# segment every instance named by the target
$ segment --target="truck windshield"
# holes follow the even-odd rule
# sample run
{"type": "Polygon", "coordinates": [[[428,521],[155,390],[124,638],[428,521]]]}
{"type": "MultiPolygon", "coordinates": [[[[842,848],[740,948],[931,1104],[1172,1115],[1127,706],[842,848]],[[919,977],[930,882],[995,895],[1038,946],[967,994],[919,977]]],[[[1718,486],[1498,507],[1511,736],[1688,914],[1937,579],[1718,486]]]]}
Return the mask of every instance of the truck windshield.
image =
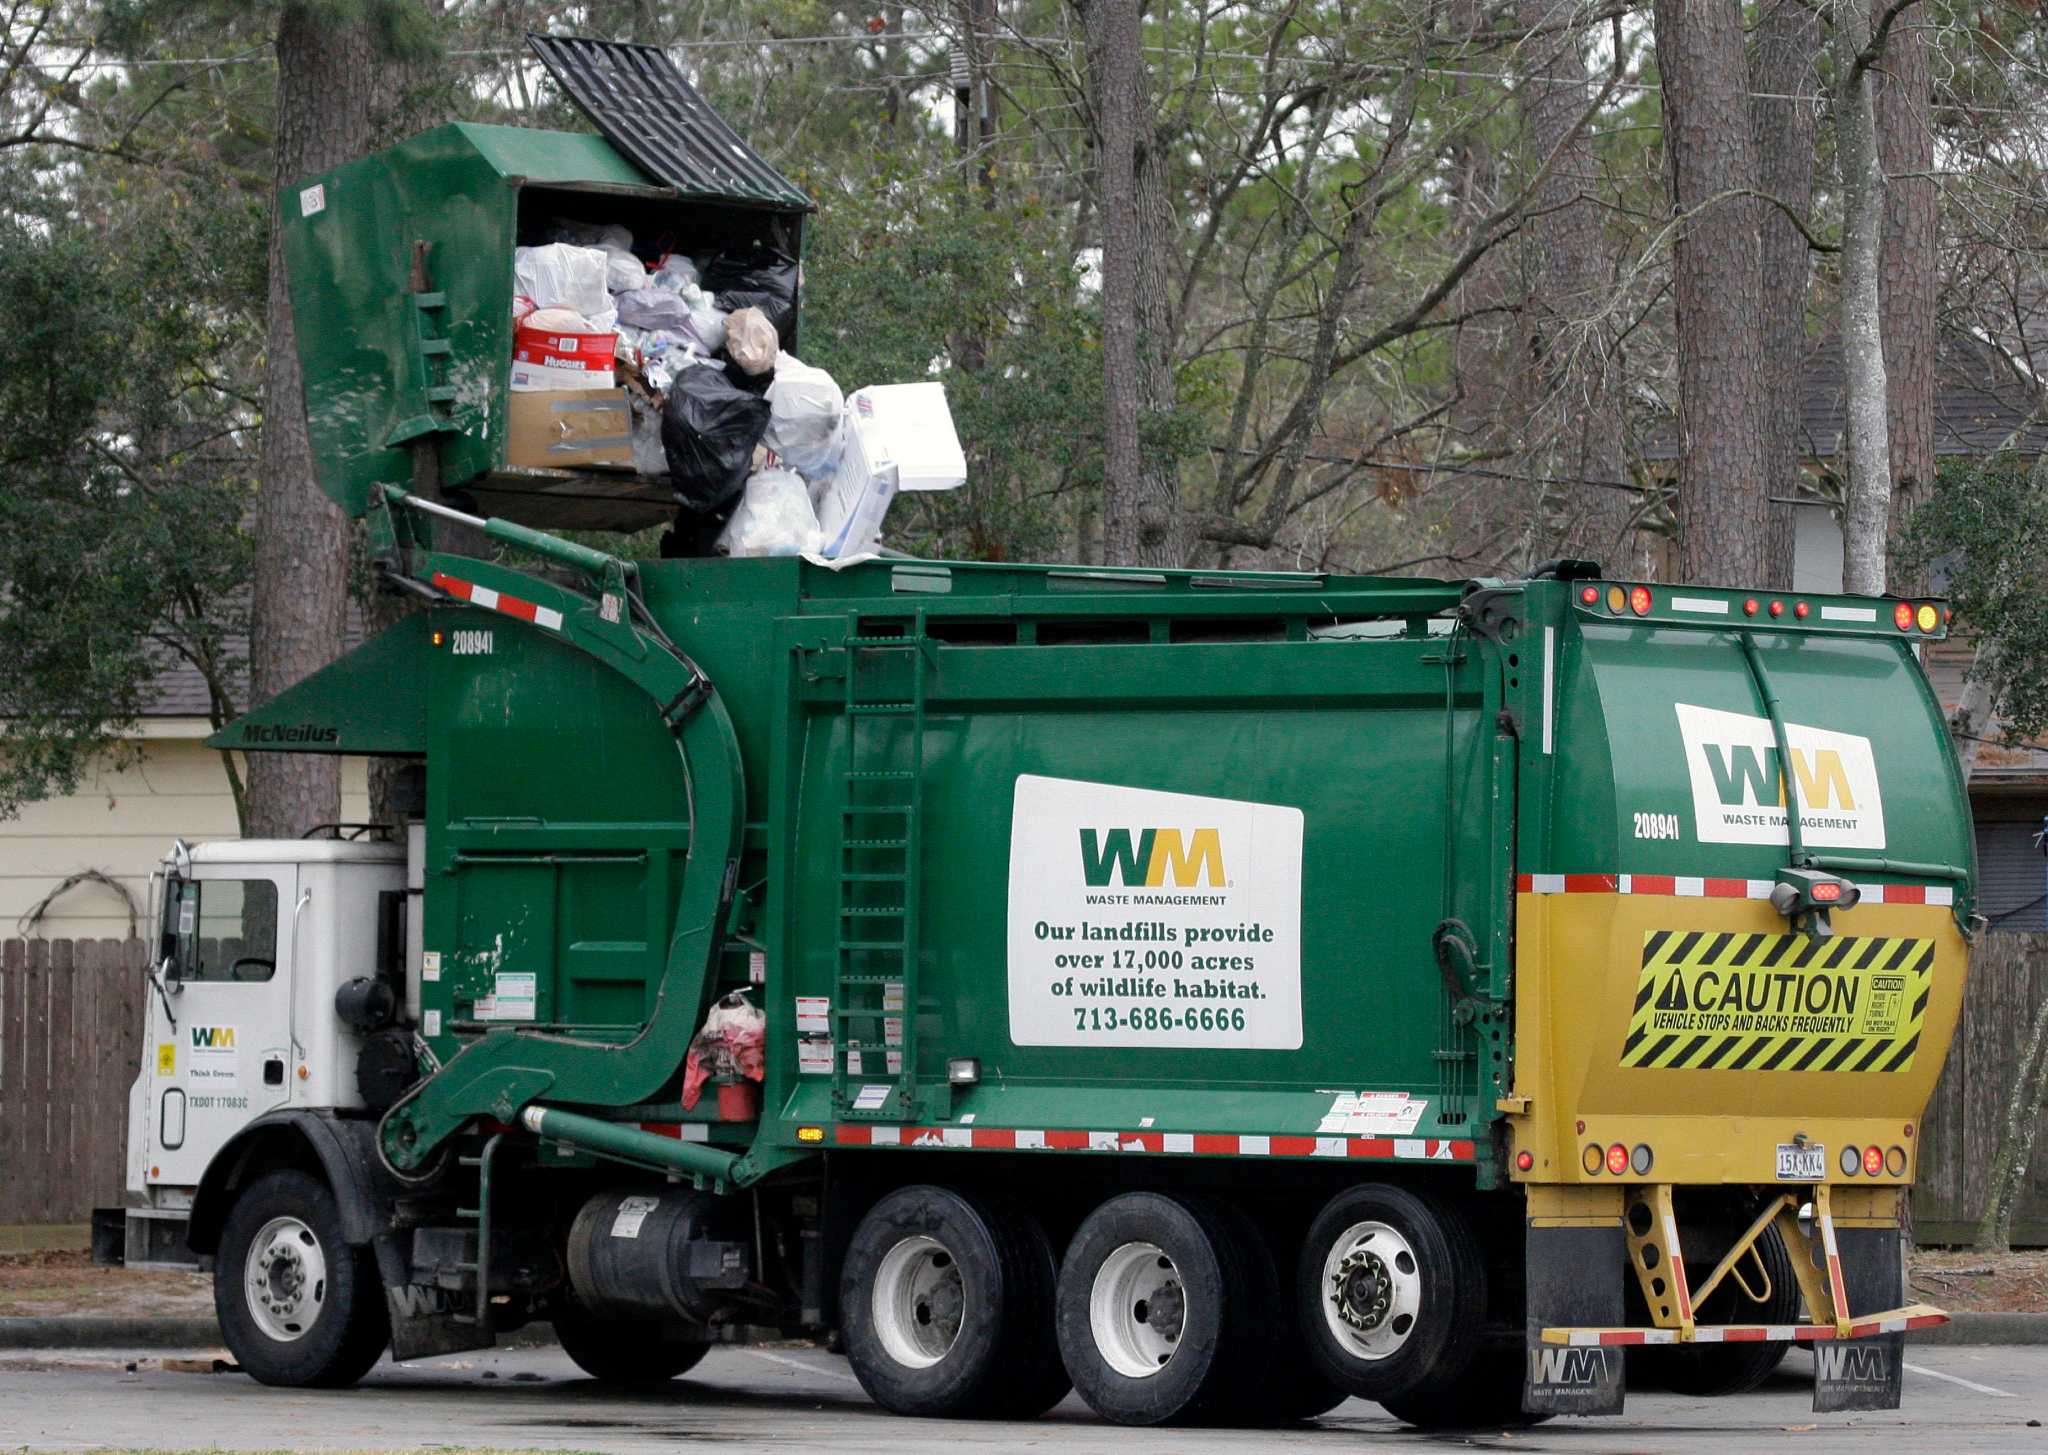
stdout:
{"type": "Polygon", "coordinates": [[[175,942],[173,971],[177,979],[189,982],[257,982],[269,980],[275,972],[278,896],[275,884],[267,880],[210,879],[202,881],[177,881],[167,912],[166,932],[175,942]]]}

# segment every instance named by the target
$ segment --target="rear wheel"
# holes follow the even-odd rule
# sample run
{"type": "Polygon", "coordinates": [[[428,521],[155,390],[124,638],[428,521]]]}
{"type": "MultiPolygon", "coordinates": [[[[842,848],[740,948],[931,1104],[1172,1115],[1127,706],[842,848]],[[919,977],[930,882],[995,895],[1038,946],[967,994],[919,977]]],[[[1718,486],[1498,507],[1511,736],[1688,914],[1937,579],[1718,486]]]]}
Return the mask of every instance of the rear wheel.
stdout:
{"type": "Polygon", "coordinates": [[[1388,1412],[1404,1422],[1429,1430],[1480,1430],[1533,1425],[1551,1419],[1550,1413],[1529,1414],[1521,1408],[1524,1380],[1523,1355],[1510,1349],[1484,1349],[1476,1356],[1459,1385],[1450,1388],[1435,1382],[1413,1393],[1380,1401],[1388,1412]]]}
{"type": "MultiPolygon", "coordinates": [[[[1739,1342],[1664,1346],[1631,1350],[1628,1357],[1632,1373],[1639,1370],[1644,1382],[1693,1397],[1715,1397],[1744,1393],[1759,1387],[1780,1364],[1791,1346],[1781,1342],[1739,1342]]],[[[1776,1227],[1770,1227],[1758,1240],[1757,1248],[1768,1283],[1763,1301],[1752,1300],[1736,1280],[1735,1273],[1742,1273],[1752,1289],[1758,1283],[1755,1261],[1747,1258],[1693,1312],[1698,1324],[1747,1323],[1790,1325],[1800,1321],[1802,1301],[1790,1255],[1776,1227]]],[[[1688,1279],[1703,1280],[1712,1273],[1711,1264],[1687,1262],[1688,1279]]]]}
{"type": "Polygon", "coordinates": [[[1259,1289],[1257,1264],[1237,1230],[1243,1215],[1203,1198],[1140,1192],[1113,1197],[1085,1219],[1069,1247],[1060,1272],[1057,1313],[1060,1350],[1075,1388],[1098,1414],[1119,1424],[1146,1425],[1240,1420],[1246,1413],[1246,1394],[1264,1371],[1274,1323],[1259,1314],[1276,1306],[1269,1291],[1259,1289]]]}
{"type": "Polygon", "coordinates": [[[874,1206],[855,1230],[843,1269],[840,1302],[846,1355],[862,1385],[876,1402],[897,1414],[1000,1419],[1033,1419],[1062,1399],[1068,1387],[1051,1326],[1055,1266],[1050,1243],[1034,1218],[1001,1197],[922,1185],[893,1191],[874,1206]]]}
{"type": "Polygon", "coordinates": [[[1413,1396],[1426,1408],[1443,1392],[1455,1391],[1476,1356],[1487,1307],[1486,1269],[1463,1219],[1450,1209],[1399,1188],[1370,1184],[1341,1191],[1318,1213],[1305,1240],[1296,1275],[1297,1312],[1311,1356],[1331,1382],[1350,1393],[1383,1403],[1413,1396]]]}
{"type": "Polygon", "coordinates": [[[677,1337],[667,1327],[651,1323],[595,1317],[577,1305],[565,1305],[557,1308],[552,1321],[557,1339],[566,1355],[591,1378],[618,1384],[648,1384],[669,1381],[694,1368],[709,1350],[709,1342],[677,1337]]]}
{"type": "Polygon", "coordinates": [[[296,1387],[342,1387],[356,1383],[376,1362],[389,1340],[388,1317],[370,1249],[350,1247],[343,1239],[336,1200],[324,1181],[299,1170],[279,1170],[262,1177],[243,1192],[226,1219],[216,1257],[214,1284],[216,1311],[224,1339],[242,1367],[261,1383],[296,1387]]]}

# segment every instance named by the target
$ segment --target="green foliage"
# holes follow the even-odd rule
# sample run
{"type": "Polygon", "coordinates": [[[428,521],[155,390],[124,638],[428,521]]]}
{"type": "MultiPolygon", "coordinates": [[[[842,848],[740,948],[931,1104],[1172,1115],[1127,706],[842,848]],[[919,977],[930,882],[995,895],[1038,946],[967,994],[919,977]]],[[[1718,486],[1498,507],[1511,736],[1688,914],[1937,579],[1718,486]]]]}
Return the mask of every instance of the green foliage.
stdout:
{"type": "Polygon", "coordinates": [[[1907,549],[1915,564],[1948,571],[1948,590],[1960,623],[1997,651],[1978,660],[1991,688],[1993,709],[2004,722],[2008,739],[2032,738],[2048,730],[2048,591],[2044,591],[2042,563],[2048,560],[2048,464],[2008,455],[1984,461],[1946,460],[1939,467],[1934,495],[1913,515],[1907,549]]]}
{"type": "Polygon", "coordinates": [[[863,385],[941,378],[969,461],[970,488],[941,497],[903,497],[891,518],[892,539],[921,553],[1000,559],[1042,556],[1060,551],[1058,504],[1066,494],[1092,486],[1100,477],[1100,367],[1092,311],[1077,305],[1074,269],[1058,248],[1057,228],[1042,210],[1028,203],[984,206],[981,194],[955,181],[933,188],[902,172],[885,168],[853,182],[802,173],[797,179],[821,201],[806,255],[803,354],[850,391],[863,385]]]}
{"type": "Polygon", "coordinates": [[[223,401],[208,379],[219,337],[206,309],[207,271],[168,228],[126,235],[134,251],[109,252],[106,235],[62,219],[36,224],[0,219],[0,335],[10,339],[10,362],[0,373],[0,754],[0,819],[15,814],[23,802],[73,791],[97,758],[122,756],[122,732],[144,707],[149,678],[174,657],[193,661],[226,686],[234,667],[227,641],[235,622],[226,601],[248,566],[238,525],[249,491],[247,477],[219,471],[211,459],[223,401]]]}

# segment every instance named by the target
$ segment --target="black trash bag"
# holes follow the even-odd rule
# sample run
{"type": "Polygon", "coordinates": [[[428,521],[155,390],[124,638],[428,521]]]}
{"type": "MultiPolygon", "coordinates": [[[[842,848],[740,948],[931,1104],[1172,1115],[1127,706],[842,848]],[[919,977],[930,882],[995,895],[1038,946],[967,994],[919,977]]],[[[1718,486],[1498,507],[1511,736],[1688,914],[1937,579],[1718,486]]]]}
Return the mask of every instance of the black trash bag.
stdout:
{"type": "Polygon", "coordinates": [[[747,307],[760,308],[776,329],[783,349],[789,350],[793,338],[798,282],[798,263],[792,256],[771,246],[759,245],[721,253],[709,262],[702,277],[702,288],[715,296],[716,307],[729,313],[747,307]]]}
{"type": "Polygon", "coordinates": [[[699,365],[683,369],[669,388],[662,418],[661,435],[671,485],[685,511],[707,516],[731,505],[744,488],[756,446],[761,442],[769,422],[771,408],[766,398],[736,387],[722,368],[699,365]]]}

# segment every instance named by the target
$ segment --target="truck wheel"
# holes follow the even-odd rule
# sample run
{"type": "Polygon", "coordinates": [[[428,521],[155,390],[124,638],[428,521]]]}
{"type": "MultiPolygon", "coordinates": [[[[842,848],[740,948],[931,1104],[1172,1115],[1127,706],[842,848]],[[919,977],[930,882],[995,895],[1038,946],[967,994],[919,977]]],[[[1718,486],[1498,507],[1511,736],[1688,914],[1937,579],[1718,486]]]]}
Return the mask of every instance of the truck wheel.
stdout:
{"type": "Polygon", "coordinates": [[[1454,1384],[1473,1360],[1488,1302],[1484,1264],[1462,1218],[1439,1204],[1392,1186],[1369,1184],[1337,1193],[1316,1217],[1304,1242],[1295,1283],[1302,1335],[1317,1366],[1341,1390],[1382,1403],[1440,1384],[1454,1384]]]}
{"type": "Polygon", "coordinates": [[[1135,1425],[1237,1421],[1245,1412],[1245,1390],[1265,1369],[1272,1327],[1257,1314],[1275,1303],[1256,1289],[1256,1259],[1240,1242],[1227,1209],[1202,1198],[1143,1192],[1117,1195],[1091,1213],[1076,1233],[1061,1267],[1057,1311],[1060,1350],[1075,1387],[1095,1412],[1117,1423],[1135,1425]]]}
{"type": "Polygon", "coordinates": [[[243,1368],[262,1383],[294,1387],[343,1387],[354,1384],[375,1364],[389,1340],[388,1318],[371,1251],[344,1243],[336,1200],[324,1181],[298,1170],[280,1170],[264,1176],[242,1192],[225,1221],[217,1255],[214,1283],[216,1313],[226,1342],[243,1368]]]}
{"type": "MultiPolygon", "coordinates": [[[[1780,1364],[1791,1346],[1787,1343],[1741,1342],[1642,1348],[1629,1351],[1631,1371],[1640,1369],[1643,1382],[1693,1397],[1715,1397],[1745,1393],[1758,1387],[1780,1364]]],[[[1800,1321],[1803,1304],[1789,1254],[1775,1226],[1759,1239],[1758,1248],[1770,1281],[1769,1297],[1759,1305],[1737,1289],[1731,1274],[1695,1312],[1696,1321],[1706,1324],[1742,1322],[1789,1325],[1800,1321]]],[[[1693,1264],[1688,1260],[1688,1277],[1702,1280],[1712,1272],[1710,1263],[1693,1264]]],[[[1754,1282],[1754,1266],[1746,1260],[1742,1268],[1754,1282]]]]}
{"type": "Polygon", "coordinates": [[[1051,1245],[1034,1217],[999,1197],[916,1184],[890,1193],[871,1208],[854,1232],[844,1263],[839,1300],[846,1356],[864,1389],[882,1407],[902,1415],[1008,1419],[1035,1419],[1063,1398],[1069,1386],[1057,1355],[1052,1324],[1054,1263],[1051,1245]]]}
{"type": "MultiPolygon", "coordinates": [[[[1259,1360],[1244,1368],[1231,1396],[1233,1424],[1267,1426],[1310,1420],[1329,1412],[1351,1396],[1331,1383],[1311,1359],[1289,1302],[1269,1236],[1274,1227],[1272,1220],[1258,1220],[1235,1203],[1214,1205],[1227,1231],[1247,1260],[1250,1316],[1261,1330],[1259,1360]]],[[[1284,1231],[1280,1233],[1292,1253],[1293,1243],[1284,1231]]]]}
{"type": "Polygon", "coordinates": [[[554,1332],[565,1354],[589,1376],[603,1382],[621,1384],[661,1383],[675,1378],[696,1366],[711,1347],[707,1341],[674,1338],[667,1329],[656,1325],[592,1317],[581,1308],[559,1305],[553,1317],[554,1332]]]}

